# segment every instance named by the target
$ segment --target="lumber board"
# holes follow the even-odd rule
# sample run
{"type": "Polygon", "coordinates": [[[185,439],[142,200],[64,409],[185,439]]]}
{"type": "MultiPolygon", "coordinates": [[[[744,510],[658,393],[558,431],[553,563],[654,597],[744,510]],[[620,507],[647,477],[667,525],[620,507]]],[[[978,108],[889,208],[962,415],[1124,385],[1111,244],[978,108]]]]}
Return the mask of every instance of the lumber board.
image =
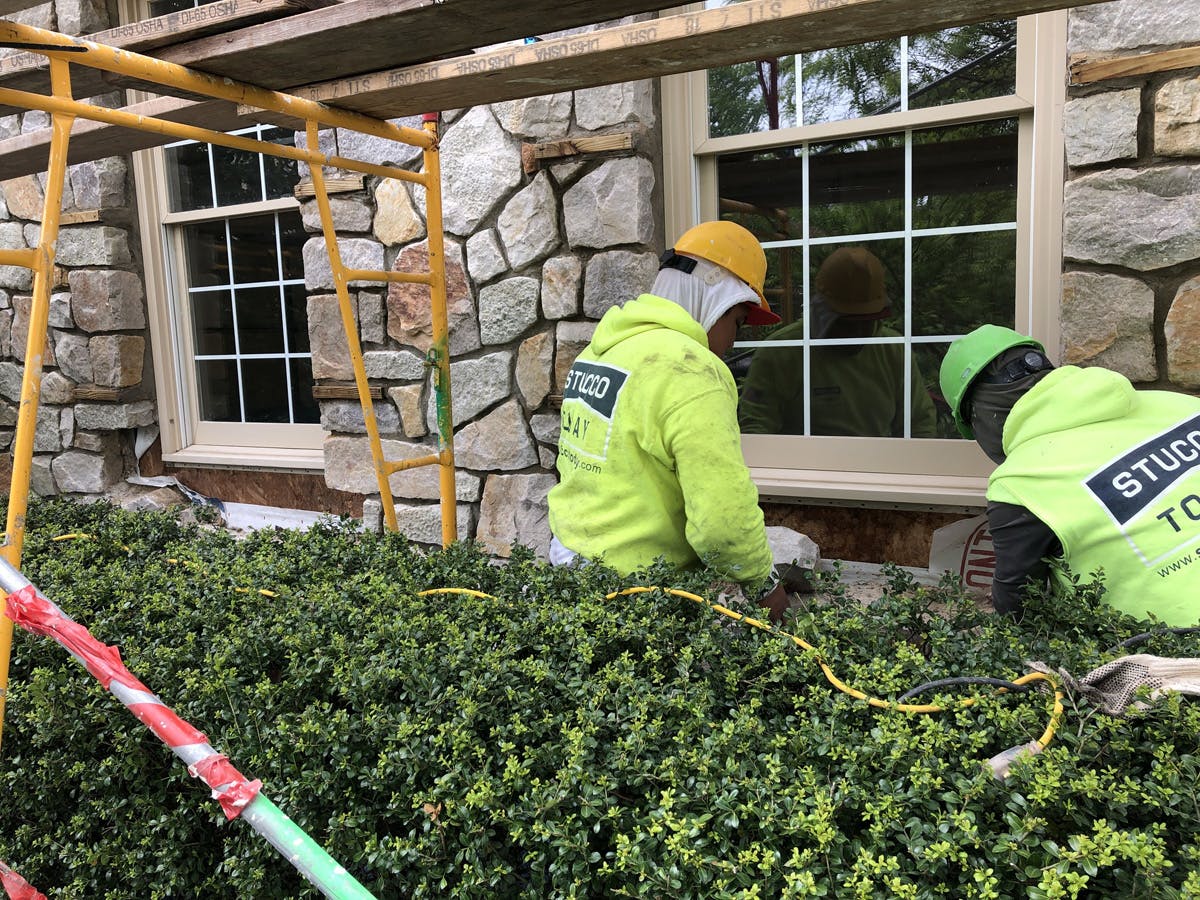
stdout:
{"type": "Polygon", "coordinates": [[[38,5],[34,0],[0,0],[0,17],[9,16],[15,13],[33,6],[38,5]]]}
{"type": "Polygon", "coordinates": [[[296,95],[387,118],[646,78],[862,42],[1093,3],[1098,0],[984,0],[931,0],[919,4],[908,0],[749,0],[740,4],[555,38],[534,44],[509,46],[483,53],[440,60],[292,89],[296,95]]]}
{"type": "MultiPolygon", "coordinates": [[[[734,6],[656,19],[432,61],[299,87],[278,83],[280,76],[263,66],[258,83],[345,108],[390,118],[697,70],[748,59],[757,59],[1093,3],[1099,0],[978,0],[969,4],[956,0],[931,0],[918,4],[908,0],[751,0],[734,6]]],[[[87,127],[83,140],[72,138],[69,160],[77,162],[167,143],[159,136],[90,122],[77,124],[76,131],[87,127]]],[[[346,3],[242,30],[263,35],[321,17],[386,6],[424,12],[434,6],[445,11],[474,5],[484,10],[496,0],[352,0],[346,3]]],[[[200,102],[162,97],[162,108],[177,119],[225,131],[270,118],[217,100],[200,102]]],[[[44,170],[49,130],[0,141],[0,170],[9,178],[44,170]]],[[[588,7],[589,15],[609,15],[618,7],[663,5],[632,0],[609,0],[603,4],[565,0],[542,10],[545,15],[560,8],[588,7]]],[[[533,9],[525,0],[510,0],[494,9],[533,9]]],[[[230,75],[212,61],[207,69],[215,74],[230,75]]],[[[385,35],[387,41],[403,43],[395,32],[385,35]]],[[[221,37],[242,40],[236,32],[221,37]]],[[[165,49],[171,51],[194,46],[189,44],[165,49]]],[[[494,31],[474,38],[498,36],[494,31]]]]}
{"type": "MultiPolygon", "coordinates": [[[[85,36],[83,40],[147,55],[158,48],[184,40],[192,40],[233,28],[291,15],[329,3],[333,0],[218,0],[212,3],[124,25],[85,36]]],[[[0,87],[47,94],[50,89],[47,57],[39,53],[17,50],[0,58],[0,87]]],[[[115,86],[103,71],[76,63],[71,68],[72,93],[76,97],[91,97],[112,91],[115,86]]],[[[20,111],[0,104],[0,116],[20,111]]]]}
{"type": "Polygon", "coordinates": [[[1082,85],[1116,78],[1151,75],[1156,73],[1200,66],[1200,45],[1162,51],[1103,59],[1097,59],[1085,54],[1077,54],[1070,59],[1070,84],[1082,85]]]}
{"type": "Polygon", "coordinates": [[[153,54],[167,61],[263,87],[281,89],[465,53],[479,47],[665,9],[678,4],[677,0],[480,0],[350,0],[333,6],[161,49],[153,54]]]}
{"type": "MultiPolygon", "coordinates": [[[[91,120],[77,119],[73,126],[68,144],[67,162],[73,164],[160,146],[173,140],[154,133],[109,125],[91,120]]],[[[211,128],[222,131],[229,131],[255,124],[258,120],[256,116],[240,114],[233,104],[217,100],[199,102],[163,97],[124,107],[129,113],[211,128]]],[[[7,179],[47,171],[48,165],[51,129],[44,129],[0,140],[0,178],[7,179]]]]}

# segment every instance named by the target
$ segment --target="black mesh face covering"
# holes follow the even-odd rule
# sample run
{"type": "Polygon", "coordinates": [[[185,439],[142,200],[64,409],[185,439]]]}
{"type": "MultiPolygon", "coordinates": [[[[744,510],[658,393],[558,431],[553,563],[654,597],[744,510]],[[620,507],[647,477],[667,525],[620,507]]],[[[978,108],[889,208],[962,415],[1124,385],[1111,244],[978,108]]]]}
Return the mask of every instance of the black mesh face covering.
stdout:
{"type": "Polygon", "coordinates": [[[1001,464],[1006,456],[1003,447],[1003,430],[1009,414],[1018,400],[1053,369],[1047,368],[1006,383],[988,383],[988,376],[1002,371],[1014,361],[1029,351],[1029,347],[1017,347],[1006,351],[990,363],[973,387],[967,400],[970,426],[980,447],[993,462],[1001,464]]]}

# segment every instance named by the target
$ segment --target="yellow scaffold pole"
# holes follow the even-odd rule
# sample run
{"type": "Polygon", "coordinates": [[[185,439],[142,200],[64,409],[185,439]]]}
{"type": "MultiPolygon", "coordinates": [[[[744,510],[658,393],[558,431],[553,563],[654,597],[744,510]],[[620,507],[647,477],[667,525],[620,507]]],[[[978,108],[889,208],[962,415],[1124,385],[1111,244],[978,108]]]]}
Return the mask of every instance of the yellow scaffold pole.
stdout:
{"type": "MultiPolygon", "coordinates": [[[[32,260],[33,287],[18,419],[13,448],[13,468],[9,491],[5,543],[1,551],[5,559],[16,569],[20,566],[31,477],[32,458],[46,340],[56,241],[60,222],[69,137],[74,117],[65,112],[52,113],[52,135],[39,241],[32,260]]],[[[0,611],[0,740],[2,733],[7,693],[13,631],[13,622],[0,611]]],[[[51,87],[56,95],[70,97],[70,79],[68,63],[58,59],[50,59],[51,87]]]]}

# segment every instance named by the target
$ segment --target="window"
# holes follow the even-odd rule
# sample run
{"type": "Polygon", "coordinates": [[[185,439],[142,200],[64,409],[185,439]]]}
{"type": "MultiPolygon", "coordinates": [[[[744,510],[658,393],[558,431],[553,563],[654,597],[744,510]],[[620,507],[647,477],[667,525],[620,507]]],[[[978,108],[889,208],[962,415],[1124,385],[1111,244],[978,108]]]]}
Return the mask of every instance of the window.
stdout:
{"type": "MultiPolygon", "coordinates": [[[[727,360],[738,384],[745,453],[763,495],[959,506],[981,503],[990,465],[973,443],[960,439],[937,384],[940,361],[951,341],[986,321],[1016,327],[1057,346],[1058,218],[1062,155],[1053,114],[1063,81],[1064,17],[1048,14],[742,63],[664,82],[668,231],[675,235],[694,222],[717,217],[738,221],[759,236],[768,255],[767,299],[783,320],[779,325],[744,329],[727,360]]],[[[708,0],[707,8],[738,0],[708,0]]]]}
{"type": "MultiPolygon", "coordinates": [[[[313,397],[302,249],[307,238],[293,190],[300,178],[296,161],[234,149],[187,141],[135,154],[135,171],[164,459],[176,464],[253,465],[287,468],[320,468],[322,464],[319,408],[313,397]]],[[[126,8],[126,20],[198,6],[194,0],[153,0],[144,8],[126,8]]],[[[294,144],[293,131],[260,124],[232,133],[273,143],[294,144]]]]}

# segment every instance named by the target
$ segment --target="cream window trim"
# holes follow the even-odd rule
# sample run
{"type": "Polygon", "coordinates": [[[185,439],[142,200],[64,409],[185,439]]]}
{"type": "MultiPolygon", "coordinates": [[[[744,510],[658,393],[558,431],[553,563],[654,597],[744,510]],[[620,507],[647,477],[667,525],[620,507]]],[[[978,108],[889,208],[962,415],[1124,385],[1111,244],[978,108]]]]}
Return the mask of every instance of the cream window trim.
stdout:
{"type": "MultiPolygon", "coordinates": [[[[713,138],[707,137],[707,84],[705,71],[662,78],[665,216],[667,241],[698,222],[718,217],[717,155],[738,150],[871,135],[955,123],[1015,117],[1019,119],[1017,221],[1017,256],[1015,325],[1044,341],[1049,349],[1060,347],[1059,300],[1061,293],[1063,160],[1062,109],[1065,102],[1066,10],[1018,19],[1018,70],[1015,94],[1004,97],[786,129],[768,134],[713,138]]],[[[762,497],[975,509],[984,505],[988,473],[995,467],[973,442],[935,439],[839,438],[745,435],[742,439],[744,453],[762,497]]]]}
{"type": "Polygon", "coordinates": [[[269,201],[223,206],[217,209],[210,208],[175,212],[163,212],[160,217],[161,224],[175,226],[210,221],[216,218],[233,218],[279,211],[295,211],[299,209],[299,203],[294,199],[285,197],[269,201]]]}
{"type": "Polygon", "coordinates": [[[211,446],[194,443],[185,450],[164,455],[164,461],[172,465],[230,469],[243,468],[280,471],[301,470],[314,470],[319,471],[324,469],[324,455],[322,450],[259,447],[243,449],[231,446],[211,446]]]}

